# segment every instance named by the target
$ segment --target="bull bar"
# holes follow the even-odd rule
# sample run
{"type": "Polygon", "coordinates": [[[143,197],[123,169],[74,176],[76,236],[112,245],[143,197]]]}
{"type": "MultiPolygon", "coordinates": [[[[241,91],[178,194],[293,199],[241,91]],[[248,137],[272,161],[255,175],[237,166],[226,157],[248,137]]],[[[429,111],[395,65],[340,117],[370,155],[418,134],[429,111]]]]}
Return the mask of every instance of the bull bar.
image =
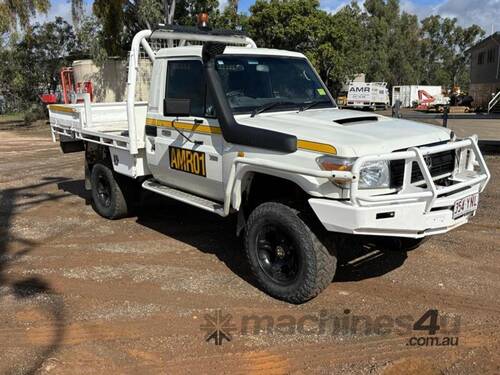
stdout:
{"type": "Polygon", "coordinates": [[[460,141],[429,147],[411,147],[406,151],[375,155],[364,156],[357,159],[351,170],[350,199],[353,206],[358,206],[395,201],[399,203],[424,199],[426,203],[426,214],[430,211],[439,196],[456,192],[473,185],[480,184],[480,192],[483,191],[491,176],[477,143],[477,136],[471,136],[460,141]],[[362,167],[365,163],[373,161],[389,161],[405,159],[403,184],[398,194],[378,195],[360,195],[359,180],[362,167]],[[459,183],[448,186],[439,186],[435,184],[436,177],[432,176],[424,158],[425,156],[447,151],[461,149],[459,165],[451,175],[459,183]],[[411,181],[413,162],[417,162],[424,179],[426,188],[421,188],[422,191],[416,191],[411,181]],[[480,172],[474,173],[474,166],[479,166],[480,172]],[[467,155],[468,150],[473,152],[467,155]]]}

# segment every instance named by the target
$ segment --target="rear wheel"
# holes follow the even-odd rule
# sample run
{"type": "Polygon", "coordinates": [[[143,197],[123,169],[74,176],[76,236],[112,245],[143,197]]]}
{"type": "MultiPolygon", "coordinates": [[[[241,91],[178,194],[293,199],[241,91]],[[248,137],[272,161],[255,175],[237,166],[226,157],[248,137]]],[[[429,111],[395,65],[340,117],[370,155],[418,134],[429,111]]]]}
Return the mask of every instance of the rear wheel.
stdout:
{"type": "Polygon", "coordinates": [[[245,247],[248,261],[251,269],[260,287],[273,297],[293,303],[302,303],[316,296],[331,283],[336,269],[336,257],[332,254],[328,250],[299,216],[297,211],[281,203],[268,202],[260,205],[252,212],[248,220],[245,233],[245,247]]]}
{"type": "Polygon", "coordinates": [[[118,219],[128,216],[130,210],[131,202],[127,202],[126,195],[127,188],[123,187],[124,183],[119,184],[114,172],[105,165],[98,163],[93,166],[91,174],[91,182],[93,206],[94,210],[100,215],[109,219],[118,219]]]}

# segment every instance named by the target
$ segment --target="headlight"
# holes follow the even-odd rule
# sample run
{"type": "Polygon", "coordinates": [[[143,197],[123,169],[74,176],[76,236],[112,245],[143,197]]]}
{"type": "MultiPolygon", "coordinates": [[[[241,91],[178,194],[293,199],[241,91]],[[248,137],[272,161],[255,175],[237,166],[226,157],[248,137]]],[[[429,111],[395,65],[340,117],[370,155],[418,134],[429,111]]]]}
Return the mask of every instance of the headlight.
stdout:
{"type": "Polygon", "coordinates": [[[360,170],[360,174],[359,187],[364,189],[383,188],[387,188],[390,186],[390,182],[389,161],[373,161],[371,162],[366,162],[360,170]]]}
{"type": "MultiPolygon", "coordinates": [[[[357,158],[347,158],[332,156],[325,156],[317,157],[316,161],[322,170],[333,171],[351,171],[353,165],[356,159],[357,158]]],[[[350,188],[350,180],[343,179],[338,177],[332,180],[336,185],[342,188],[350,188]]]]}

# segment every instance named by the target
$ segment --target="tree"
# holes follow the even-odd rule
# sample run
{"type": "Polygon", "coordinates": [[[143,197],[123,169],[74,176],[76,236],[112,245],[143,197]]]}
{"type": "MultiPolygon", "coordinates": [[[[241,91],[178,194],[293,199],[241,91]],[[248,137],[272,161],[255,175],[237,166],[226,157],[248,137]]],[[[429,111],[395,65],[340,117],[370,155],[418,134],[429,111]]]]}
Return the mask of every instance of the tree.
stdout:
{"type": "Polygon", "coordinates": [[[269,1],[257,0],[255,4],[250,8],[251,14],[248,20],[248,32],[260,47],[265,47],[299,51],[306,54],[318,71],[321,77],[333,91],[338,90],[344,81],[354,78],[354,75],[363,71],[365,58],[363,39],[364,33],[362,26],[363,15],[359,7],[355,2],[343,8],[337,13],[333,15],[321,10],[317,0],[273,0],[269,1]]]}
{"type": "Polygon", "coordinates": [[[212,20],[214,20],[219,16],[218,7],[219,5],[218,0],[177,0],[177,5],[175,11],[175,22],[181,25],[197,25],[197,15],[201,13],[207,13],[212,20]]]}
{"type": "Polygon", "coordinates": [[[390,85],[402,84],[413,80],[417,75],[414,70],[418,68],[418,61],[411,59],[413,54],[407,55],[413,49],[418,48],[418,19],[405,13],[401,14],[399,0],[365,0],[366,17],[365,21],[366,29],[366,34],[365,38],[368,61],[366,74],[369,81],[386,81],[390,85]]]}
{"type": "Polygon", "coordinates": [[[392,85],[396,85],[413,84],[421,82],[422,70],[422,62],[419,50],[421,44],[420,35],[420,28],[417,16],[403,12],[398,19],[396,31],[389,40],[390,46],[389,61],[390,71],[389,76],[385,79],[392,85]]]}
{"type": "Polygon", "coordinates": [[[109,56],[125,56],[135,33],[145,28],[155,29],[159,23],[177,23],[183,25],[196,25],[196,15],[202,12],[206,12],[215,20],[219,15],[217,0],[101,0],[95,0],[93,4],[93,13],[97,18],[100,25],[100,32],[99,39],[101,45],[109,56]]]}
{"type": "Polygon", "coordinates": [[[50,0],[2,0],[0,3],[0,33],[2,33],[15,30],[19,24],[22,29],[26,29],[30,24],[30,18],[38,13],[46,13],[50,6],[50,0]]]}
{"type": "Polygon", "coordinates": [[[237,0],[229,0],[227,5],[223,11],[220,19],[222,24],[228,28],[233,29],[238,26],[240,26],[240,14],[238,13],[239,1],[237,0]]]}
{"type": "Polygon", "coordinates": [[[106,58],[106,53],[100,44],[99,39],[102,31],[99,22],[95,16],[91,15],[80,17],[79,24],[74,26],[74,31],[76,38],[75,54],[77,53],[83,57],[90,58],[100,61],[106,58]]]}
{"type": "Polygon", "coordinates": [[[71,0],[71,13],[74,26],[78,26],[83,15],[84,11],[84,4],[83,0],[71,0]]]}
{"type": "Polygon", "coordinates": [[[42,25],[34,25],[32,33],[26,34],[24,39],[19,43],[18,48],[21,52],[26,73],[29,77],[30,81],[39,87],[33,91],[36,93],[47,91],[55,91],[59,81],[59,74],[61,67],[70,64],[70,59],[76,52],[77,40],[72,26],[60,17],[56,17],[55,21],[46,23],[42,25]],[[31,63],[36,60],[36,64],[31,63]]]}
{"type": "Polygon", "coordinates": [[[425,18],[422,22],[422,44],[421,55],[424,62],[423,75],[425,84],[435,84],[437,83],[450,86],[459,85],[463,87],[467,87],[469,78],[467,72],[467,67],[470,62],[469,57],[466,51],[476,43],[478,39],[484,35],[484,31],[479,26],[475,25],[465,28],[458,25],[456,18],[443,18],[438,15],[425,18]]]}
{"type": "Polygon", "coordinates": [[[364,46],[364,34],[363,21],[364,17],[358,4],[354,1],[352,4],[342,8],[336,13],[332,15],[328,15],[324,22],[324,27],[320,27],[318,43],[317,47],[306,53],[315,66],[322,78],[330,89],[335,93],[339,92],[343,84],[348,81],[353,79],[356,75],[365,71],[367,56],[364,46]]]}
{"type": "Polygon", "coordinates": [[[122,56],[123,54],[122,42],[124,29],[124,17],[123,0],[95,0],[93,4],[93,12],[97,18],[101,25],[100,42],[108,56],[122,56]]]}
{"type": "Polygon", "coordinates": [[[173,24],[176,7],[176,1],[174,0],[163,0],[164,2],[164,11],[165,23],[169,25],[173,24]]]}
{"type": "Polygon", "coordinates": [[[292,50],[297,50],[303,52],[311,49],[316,45],[319,29],[325,19],[326,13],[319,9],[319,0],[257,0],[254,5],[250,8],[251,15],[248,21],[248,32],[258,45],[262,47],[292,50]]]}
{"type": "Polygon", "coordinates": [[[38,103],[37,95],[44,92],[55,91],[59,82],[59,73],[62,66],[69,65],[71,60],[79,57],[77,39],[72,26],[58,16],[55,21],[46,23],[42,25],[36,24],[32,27],[31,32],[23,35],[22,39],[12,38],[8,47],[0,51],[1,59],[9,64],[0,64],[0,86],[12,109],[20,110],[28,107],[30,103],[38,103]]]}

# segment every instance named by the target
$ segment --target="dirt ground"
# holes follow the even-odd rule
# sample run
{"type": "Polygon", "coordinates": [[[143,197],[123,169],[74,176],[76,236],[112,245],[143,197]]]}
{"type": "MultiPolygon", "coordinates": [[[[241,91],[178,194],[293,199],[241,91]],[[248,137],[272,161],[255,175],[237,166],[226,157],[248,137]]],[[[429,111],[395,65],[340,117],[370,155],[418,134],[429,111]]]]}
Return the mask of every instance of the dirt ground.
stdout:
{"type": "MultiPolygon", "coordinates": [[[[500,204],[500,157],[486,157],[494,178],[481,198],[480,209],[471,223],[448,234],[435,237],[416,250],[406,253],[391,251],[384,245],[373,246],[365,239],[347,241],[341,254],[342,263],[332,284],[317,298],[298,307],[272,299],[257,289],[248,272],[232,222],[170,200],[152,197],[137,217],[110,222],[95,214],[84,189],[82,153],[62,155],[45,130],[0,131],[0,374],[67,374],[228,373],[299,374],[500,374],[500,226],[498,215],[500,204]],[[413,324],[429,310],[435,310],[437,331],[414,330],[413,324]]],[[[430,325],[430,317],[421,326],[430,325]]]]}

